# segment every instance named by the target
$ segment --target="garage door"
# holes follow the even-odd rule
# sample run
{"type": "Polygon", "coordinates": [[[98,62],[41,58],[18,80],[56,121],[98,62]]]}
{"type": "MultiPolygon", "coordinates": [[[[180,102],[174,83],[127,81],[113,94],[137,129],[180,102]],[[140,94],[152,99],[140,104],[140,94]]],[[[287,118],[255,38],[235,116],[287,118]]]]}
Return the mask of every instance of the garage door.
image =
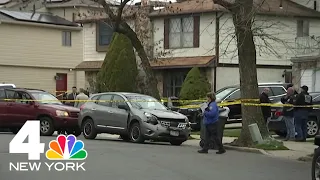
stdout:
{"type": "Polygon", "coordinates": [[[314,91],[314,70],[312,69],[307,69],[305,70],[301,70],[301,78],[300,82],[301,86],[305,85],[309,87],[309,91],[311,92],[314,91]]]}

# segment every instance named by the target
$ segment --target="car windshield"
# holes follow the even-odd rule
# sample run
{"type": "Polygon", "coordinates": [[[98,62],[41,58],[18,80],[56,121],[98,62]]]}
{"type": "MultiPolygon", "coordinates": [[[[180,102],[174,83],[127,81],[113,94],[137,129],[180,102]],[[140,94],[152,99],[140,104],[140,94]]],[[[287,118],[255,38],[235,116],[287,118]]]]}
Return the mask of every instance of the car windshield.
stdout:
{"type": "Polygon", "coordinates": [[[223,98],[224,98],[236,89],[236,87],[229,87],[231,88],[226,88],[222,90],[218,90],[216,94],[216,99],[219,100],[223,100],[223,98]]]}
{"type": "Polygon", "coordinates": [[[150,109],[165,110],[167,109],[163,104],[156,99],[152,97],[148,96],[145,96],[140,95],[136,96],[127,96],[127,97],[131,104],[137,108],[142,109],[150,109]]]}
{"type": "Polygon", "coordinates": [[[32,96],[36,99],[35,100],[42,104],[62,104],[56,97],[49,93],[45,92],[31,92],[32,96]]]}

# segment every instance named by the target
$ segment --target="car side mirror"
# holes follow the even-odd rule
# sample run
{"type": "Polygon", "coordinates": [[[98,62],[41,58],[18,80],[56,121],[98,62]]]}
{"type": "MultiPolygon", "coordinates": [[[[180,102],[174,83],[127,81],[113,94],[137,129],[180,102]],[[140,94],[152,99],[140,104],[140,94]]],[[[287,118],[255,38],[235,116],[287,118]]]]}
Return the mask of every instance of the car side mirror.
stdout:
{"type": "Polygon", "coordinates": [[[126,111],[130,110],[129,106],[127,105],[118,105],[118,108],[121,109],[126,110],[126,111]]]}

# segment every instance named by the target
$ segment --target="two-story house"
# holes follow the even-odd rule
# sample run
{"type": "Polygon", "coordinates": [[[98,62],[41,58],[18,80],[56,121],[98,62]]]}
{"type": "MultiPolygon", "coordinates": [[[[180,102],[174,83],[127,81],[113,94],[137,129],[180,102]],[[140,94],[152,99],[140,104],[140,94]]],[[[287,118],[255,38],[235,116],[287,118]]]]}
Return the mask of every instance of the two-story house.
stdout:
{"type": "Polygon", "coordinates": [[[53,93],[57,91],[66,91],[74,86],[82,86],[80,79],[77,79],[77,72],[73,70],[75,66],[81,62],[83,58],[82,51],[82,28],[76,24],[60,17],[42,13],[15,11],[0,9],[0,37],[1,41],[0,46],[0,83],[15,83],[18,87],[35,88],[40,88],[53,93]]]}
{"type": "MultiPolygon", "coordinates": [[[[210,0],[190,0],[172,4],[168,7],[152,12],[150,15],[154,28],[158,30],[154,32],[154,42],[161,42],[154,47],[154,51],[165,51],[169,54],[164,58],[160,58],[152,62],[153,66],[157,73],[162,78],[159,82],[163,88],[162,91],[163,96],[167,96],[178,95],[183,81],[189,69],[195,66],[200,67],[211,83],[213,88],[218,89],[225,86],[239,83],[239,73],[235,33],[231,14],[224,8],[210,0]]],[[[271,0],[265,1],[259,0],[255,0],[255,13],[253,30],[255,37],[257,56],[257,63],[258,81],[261,82],[291,81],[290,74],[292,67],[291,58],[296,56],[303,49],[297,45],[297,38],[302,37],[315,35],[320,36],[320,13],[288,0],[271,0]],[[308,29],[309,33],[305,33],[308,29]]],[[[293,76],[294,82],[300,78],[293,76]]]]}

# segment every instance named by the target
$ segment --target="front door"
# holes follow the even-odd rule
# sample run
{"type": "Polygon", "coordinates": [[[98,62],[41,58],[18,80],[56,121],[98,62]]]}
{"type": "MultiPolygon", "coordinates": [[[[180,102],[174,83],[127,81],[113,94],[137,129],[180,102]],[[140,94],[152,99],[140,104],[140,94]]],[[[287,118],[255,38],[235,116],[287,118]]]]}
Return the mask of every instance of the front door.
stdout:
{"type": "Polygon", "coordinates": [[[118,95],[114,95],[114,97],[112,101],[112,105],[111,109],[112,113],[110,114],[112,118],[111,119],[110,125],[117,129],[122,130],[128,129],[127,128],[127,122],[129,113],[125,110],[123,109],[119,109],[118,106],[121,105],[127,105],[125,101],[125,99],[118,95]]]}
{"type": "Polygon", "coordinates": [[[62,99],[63,98],[63,94],[67,91],[67,74],[57,73],[55,78],[56,80],[56,95],[58,99],[62,99]]]}

